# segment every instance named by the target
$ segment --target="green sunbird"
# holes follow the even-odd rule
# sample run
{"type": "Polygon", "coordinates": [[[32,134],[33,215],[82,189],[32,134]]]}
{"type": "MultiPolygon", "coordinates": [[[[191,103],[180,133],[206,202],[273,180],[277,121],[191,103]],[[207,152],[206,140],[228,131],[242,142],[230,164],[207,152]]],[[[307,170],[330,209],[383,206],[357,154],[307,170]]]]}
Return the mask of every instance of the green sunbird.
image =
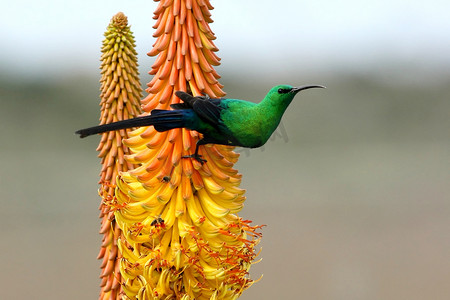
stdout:
{"type": "Polygon", "coordinates": [[[278,126],[285,111],[295,96],[299,91],[311,88],[325,88],[320,85],[308,85],[300,87],[293,87],[289,85],[279,85],[272,88],[259,104],[237,99],[213,98],[206,96],[199,96],[195,97],[183,91],[175,91],[176,96],[181,99],[183,103],[170,105],[173,110],[155,109],[148,115],[79,130],[75,132],[82,138],[91,135],[114,130],[146,126],[154,126],[155,130],[161,132],[176,128],[184,128],[202,133],[204,137],[197,141],[194,155],[183,156],[193,158],[202,163],[206,162],[198,153],[199,145],[216,144],[254,148],[264,145],[278,126]]]}

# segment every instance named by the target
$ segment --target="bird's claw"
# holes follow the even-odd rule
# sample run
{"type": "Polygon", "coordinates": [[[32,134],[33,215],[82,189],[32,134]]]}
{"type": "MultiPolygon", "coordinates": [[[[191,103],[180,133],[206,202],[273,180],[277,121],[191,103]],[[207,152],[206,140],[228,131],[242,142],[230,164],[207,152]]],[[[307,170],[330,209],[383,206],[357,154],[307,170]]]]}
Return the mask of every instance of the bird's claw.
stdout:
{"type": "Polygon", "coordinates": [[[208,161],[206,160],[201,158],[202,155],[194,154],[190,155],[182,156],[182,158],[192,158],[196,160],[202,164],[200,165],[202,165],[208,161]]]}

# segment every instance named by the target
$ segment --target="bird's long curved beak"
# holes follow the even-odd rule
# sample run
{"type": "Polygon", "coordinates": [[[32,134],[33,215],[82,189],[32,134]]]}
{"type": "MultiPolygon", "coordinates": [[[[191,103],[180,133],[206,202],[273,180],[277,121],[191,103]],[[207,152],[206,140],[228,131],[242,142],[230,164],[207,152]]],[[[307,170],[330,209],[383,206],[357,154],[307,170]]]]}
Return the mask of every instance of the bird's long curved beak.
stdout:
{"type": "Polygon", "coordinates": [[[294,93],[295,94],[303,90],[309,89],[312,88],[326,88],[325,86],[319,85],[306,85],[304,86],[298,87],[294,87],[290,92],[290,93],[294,93]]]}

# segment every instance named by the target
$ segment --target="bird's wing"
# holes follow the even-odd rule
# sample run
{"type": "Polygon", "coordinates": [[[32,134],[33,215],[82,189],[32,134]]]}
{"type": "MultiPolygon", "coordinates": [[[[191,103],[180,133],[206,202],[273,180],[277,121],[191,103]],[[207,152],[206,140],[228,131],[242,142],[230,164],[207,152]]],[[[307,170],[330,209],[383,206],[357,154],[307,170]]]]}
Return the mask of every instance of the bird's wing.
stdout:
{"type": "Polygon", "coordinates": [[[189,104],[185,103],[179,103],[175,104],[171,104],[170,107],[174,109],[192,109],[192,108],[189,104]]]}
{"type": "Polygon", "coordinates": [[[190,108],[194,107],[193,106],[193,103],[200,97],[195,97],[183,91],[176,91],[175,94],[180,99],[185,103],[181,105],[185,105],[190,108]]]}
{"type": "Polygon", "coordinates": [[[223,109],[220,105],[220,104],[222,100],[220,99],[200,99],[196,101],[195,100],[193,107],[194,112],[198,114],[201,118],[210,123],[214,125],[216,125],[221,121],[220,116],[221,112],[223,109]]]}
{"type": "Polygon", "coordinates": [[[185,103],[171,105],[172,108],[179,109],[183,109],[190,108],[194,110],[201,118],[210,123],[215,125],[219,123],[220,119],[220,113],[223,108],[219,105],[223,99],[210,98],[206,96],[199,96],[195,97],[187,93],[180,91],[174,93],[185,103]]]}
{"type": "Polygon", "coordinates": [[[170,104],[171,108],[176,109],[192,109],[193,107],[194,102],[198,100],[200,98],[204,98],[200,96],[196,97],[195,97],[183,91],[176,91],[175,93],[177,97],[181,99],[183,102],[184,103],[170,104]]]}

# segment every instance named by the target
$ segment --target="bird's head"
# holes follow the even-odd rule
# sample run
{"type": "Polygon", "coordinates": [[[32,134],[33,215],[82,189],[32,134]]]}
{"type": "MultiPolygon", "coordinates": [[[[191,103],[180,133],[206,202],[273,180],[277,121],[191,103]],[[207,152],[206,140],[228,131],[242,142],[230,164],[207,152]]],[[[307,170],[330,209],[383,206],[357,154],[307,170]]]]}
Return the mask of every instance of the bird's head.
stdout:
{"type": "Polygon", "coordinates": [[[273,107],[277,111],[284,113],[284,112],[292,101],[298,92],[306,89],[315,88],[325,88],[324,86],[318,85],[306,85],[298,87],[294,87],[290,85],[277,85],[270,90],[262,102],[261,101],[262,106],[269,107],[273,107]]]}
{"type": "Polygon", "coordinates": [[[303,90],[309,89],[312,88],[325,88],[324,86],[320,85],[306,85],[298,87],[294,87],[290,85],[277,85],[270,90],[268,94],[269,98],[273,101],[279,103],[284,103],[289,104],[293,99],[297,93],[303,90]]]}

